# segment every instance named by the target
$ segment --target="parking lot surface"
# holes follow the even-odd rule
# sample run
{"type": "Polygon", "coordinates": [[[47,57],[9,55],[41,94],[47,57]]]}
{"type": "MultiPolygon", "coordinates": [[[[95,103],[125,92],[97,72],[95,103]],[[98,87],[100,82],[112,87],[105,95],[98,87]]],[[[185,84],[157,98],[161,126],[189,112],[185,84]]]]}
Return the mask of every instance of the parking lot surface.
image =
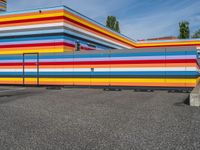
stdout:
{"type": "Polygon", "coordinates": [[[54,150],[69,149],[82,150],[87,149],[118,150],[127,150],[132,149],[136,150],[149,149],[200,149],[200,108],[191,107],[183,103],[188,97],[189,93],[169,93],[166,91],[144,92],[134,92],[133,90],[113,91],[104,91],[101,89],[76,89],[76,88],[56,90],[43,88],[21,88],[13,87],[12,89],[5,87],[0,87],[0,149],[29,150],[29,149],[54,150]]]}

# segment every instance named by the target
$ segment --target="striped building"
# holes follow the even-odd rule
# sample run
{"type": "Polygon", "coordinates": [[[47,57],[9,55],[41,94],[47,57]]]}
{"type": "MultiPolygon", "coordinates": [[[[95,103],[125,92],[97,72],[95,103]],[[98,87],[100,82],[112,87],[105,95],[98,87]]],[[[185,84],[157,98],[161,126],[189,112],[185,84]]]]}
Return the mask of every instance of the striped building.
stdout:
{"type": "Polygon", "coordinates": [[[7,7],[7,0],[0,0],[0,12],[2,12],[6,11],[7,7]]]}
{"type": "Polygon", "coordinates": [[[101,51],[96,50],[92,51],[67,52],[63,53],[49,53],[41,54],[37,53],[33,54],[13,55],[0,55],[0,84],[43,85],[87,86],[102,86],[106,87],[110,86],[125,87],[130,87],[163,88],[194,88],[199,82],[200,72],[199,68],[200,64],[197,51],[195,47],[183,47],[179,48],[173,47],[175,48],[154,48],[136,49],[132,50],[128,49],[119,50],[101,51]]]}
{"type": "Polygon", "coordinates": [[[121,34],[115,32],[79,13],[63,5],[58,7],[48,8],[24,11],[1,13],[0,16],[0,84],[37,85],[53,85],[86,86],[104,86],[131,87],[164,88],[194,88],[199,82],[200,73],[199,69],[200,61],[197,49],[200,45],[200,40],[187,40],[153,41],[135,41],[121,34]],[[80,46],[80,51],[75,51],[76,46],[80,46]]]}

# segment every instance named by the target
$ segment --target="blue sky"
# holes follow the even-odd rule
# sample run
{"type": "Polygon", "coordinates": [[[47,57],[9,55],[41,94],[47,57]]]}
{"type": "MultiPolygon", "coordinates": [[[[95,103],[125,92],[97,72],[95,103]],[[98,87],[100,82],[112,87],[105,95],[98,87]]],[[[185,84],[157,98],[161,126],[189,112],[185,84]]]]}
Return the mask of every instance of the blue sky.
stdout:
{"type": "Polygon", "coordinates": [[[179,21],[186,20],[190,22],[191,33],[200,28],[200,0],[30,0],[8,0],[8,11],[12,11],[28,9],[37,8],[56,6],[63,4],[99,22],[104,24],[105,20],[108,15],[113,15],[117,17],[120,22],[121,28],[121,32],[126,35],[133,39],[142,39],[155,37],[170,36],[178,36],[178,25],[179,21]]]}

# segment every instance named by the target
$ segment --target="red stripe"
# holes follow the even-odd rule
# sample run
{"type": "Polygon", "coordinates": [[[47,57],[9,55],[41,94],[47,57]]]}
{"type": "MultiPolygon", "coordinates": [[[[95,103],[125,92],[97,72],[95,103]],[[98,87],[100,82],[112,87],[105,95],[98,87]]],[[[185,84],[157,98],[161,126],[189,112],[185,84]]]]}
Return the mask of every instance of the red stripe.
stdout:
{"type": "Polygon", "coordinates": [[[28,19],[18,20],[12,21],[8,21],[0,22],[0,25],[4,25],[18,23],[24,23],[31,22],[42,21],[46,21],[60,19],[64,19],[64,17],[62,16],[58,16],[56,17],[52,17],[40,18],[28,19]]]}
{"type": "MultiPolygon", "coordinates": [[[[58,46],[63,46],[74,47],[75,45],[75,44],[64,42],[54,42],[50,43],[42,43],[28,44],[20,44],[6,45],[0,45],[0,48],[15,48],[24,47],[22,48],[27,47],[40,47],[53,46],[51,47],[58,46]]],[[[86,46],[81,46],[81,49],[84,50],[94,50],[94,48],[84,47],[86,46]]]]}
{"type": "MultiPolygon", "coordinates": [[[[88,65],[93,64],[97,65],[106,64],[146,64],[153,63],[151,64],[161,63],[165,64],[166,63],[196,63],[198,62],[194,59],[189,59],[185,60],[124,60],[116,61],[118,60],[114,61],[92,61],[76,62],[39,62],[39,65],[88,65]]],[[[0,63],[1,66],[20,66],[24,63],[0,63]]],[[[36,64],[32,62],[29,62],[25,63],[24,65],[28,65],[27,66],[31,65],[35,65],[36,64]]]]}

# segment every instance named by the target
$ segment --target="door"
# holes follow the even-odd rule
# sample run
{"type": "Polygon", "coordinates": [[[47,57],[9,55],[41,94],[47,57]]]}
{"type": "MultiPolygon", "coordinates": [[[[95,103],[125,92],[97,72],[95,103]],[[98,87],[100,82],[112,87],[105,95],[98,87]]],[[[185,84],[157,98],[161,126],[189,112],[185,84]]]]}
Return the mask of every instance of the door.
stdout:
{"type": "Polygon", "coordinates": [[[37,53],[26,53],[28,54],[23,54],[23,85],[35,85],[35,86],[39,85],[39,54],[37,53]]]}

